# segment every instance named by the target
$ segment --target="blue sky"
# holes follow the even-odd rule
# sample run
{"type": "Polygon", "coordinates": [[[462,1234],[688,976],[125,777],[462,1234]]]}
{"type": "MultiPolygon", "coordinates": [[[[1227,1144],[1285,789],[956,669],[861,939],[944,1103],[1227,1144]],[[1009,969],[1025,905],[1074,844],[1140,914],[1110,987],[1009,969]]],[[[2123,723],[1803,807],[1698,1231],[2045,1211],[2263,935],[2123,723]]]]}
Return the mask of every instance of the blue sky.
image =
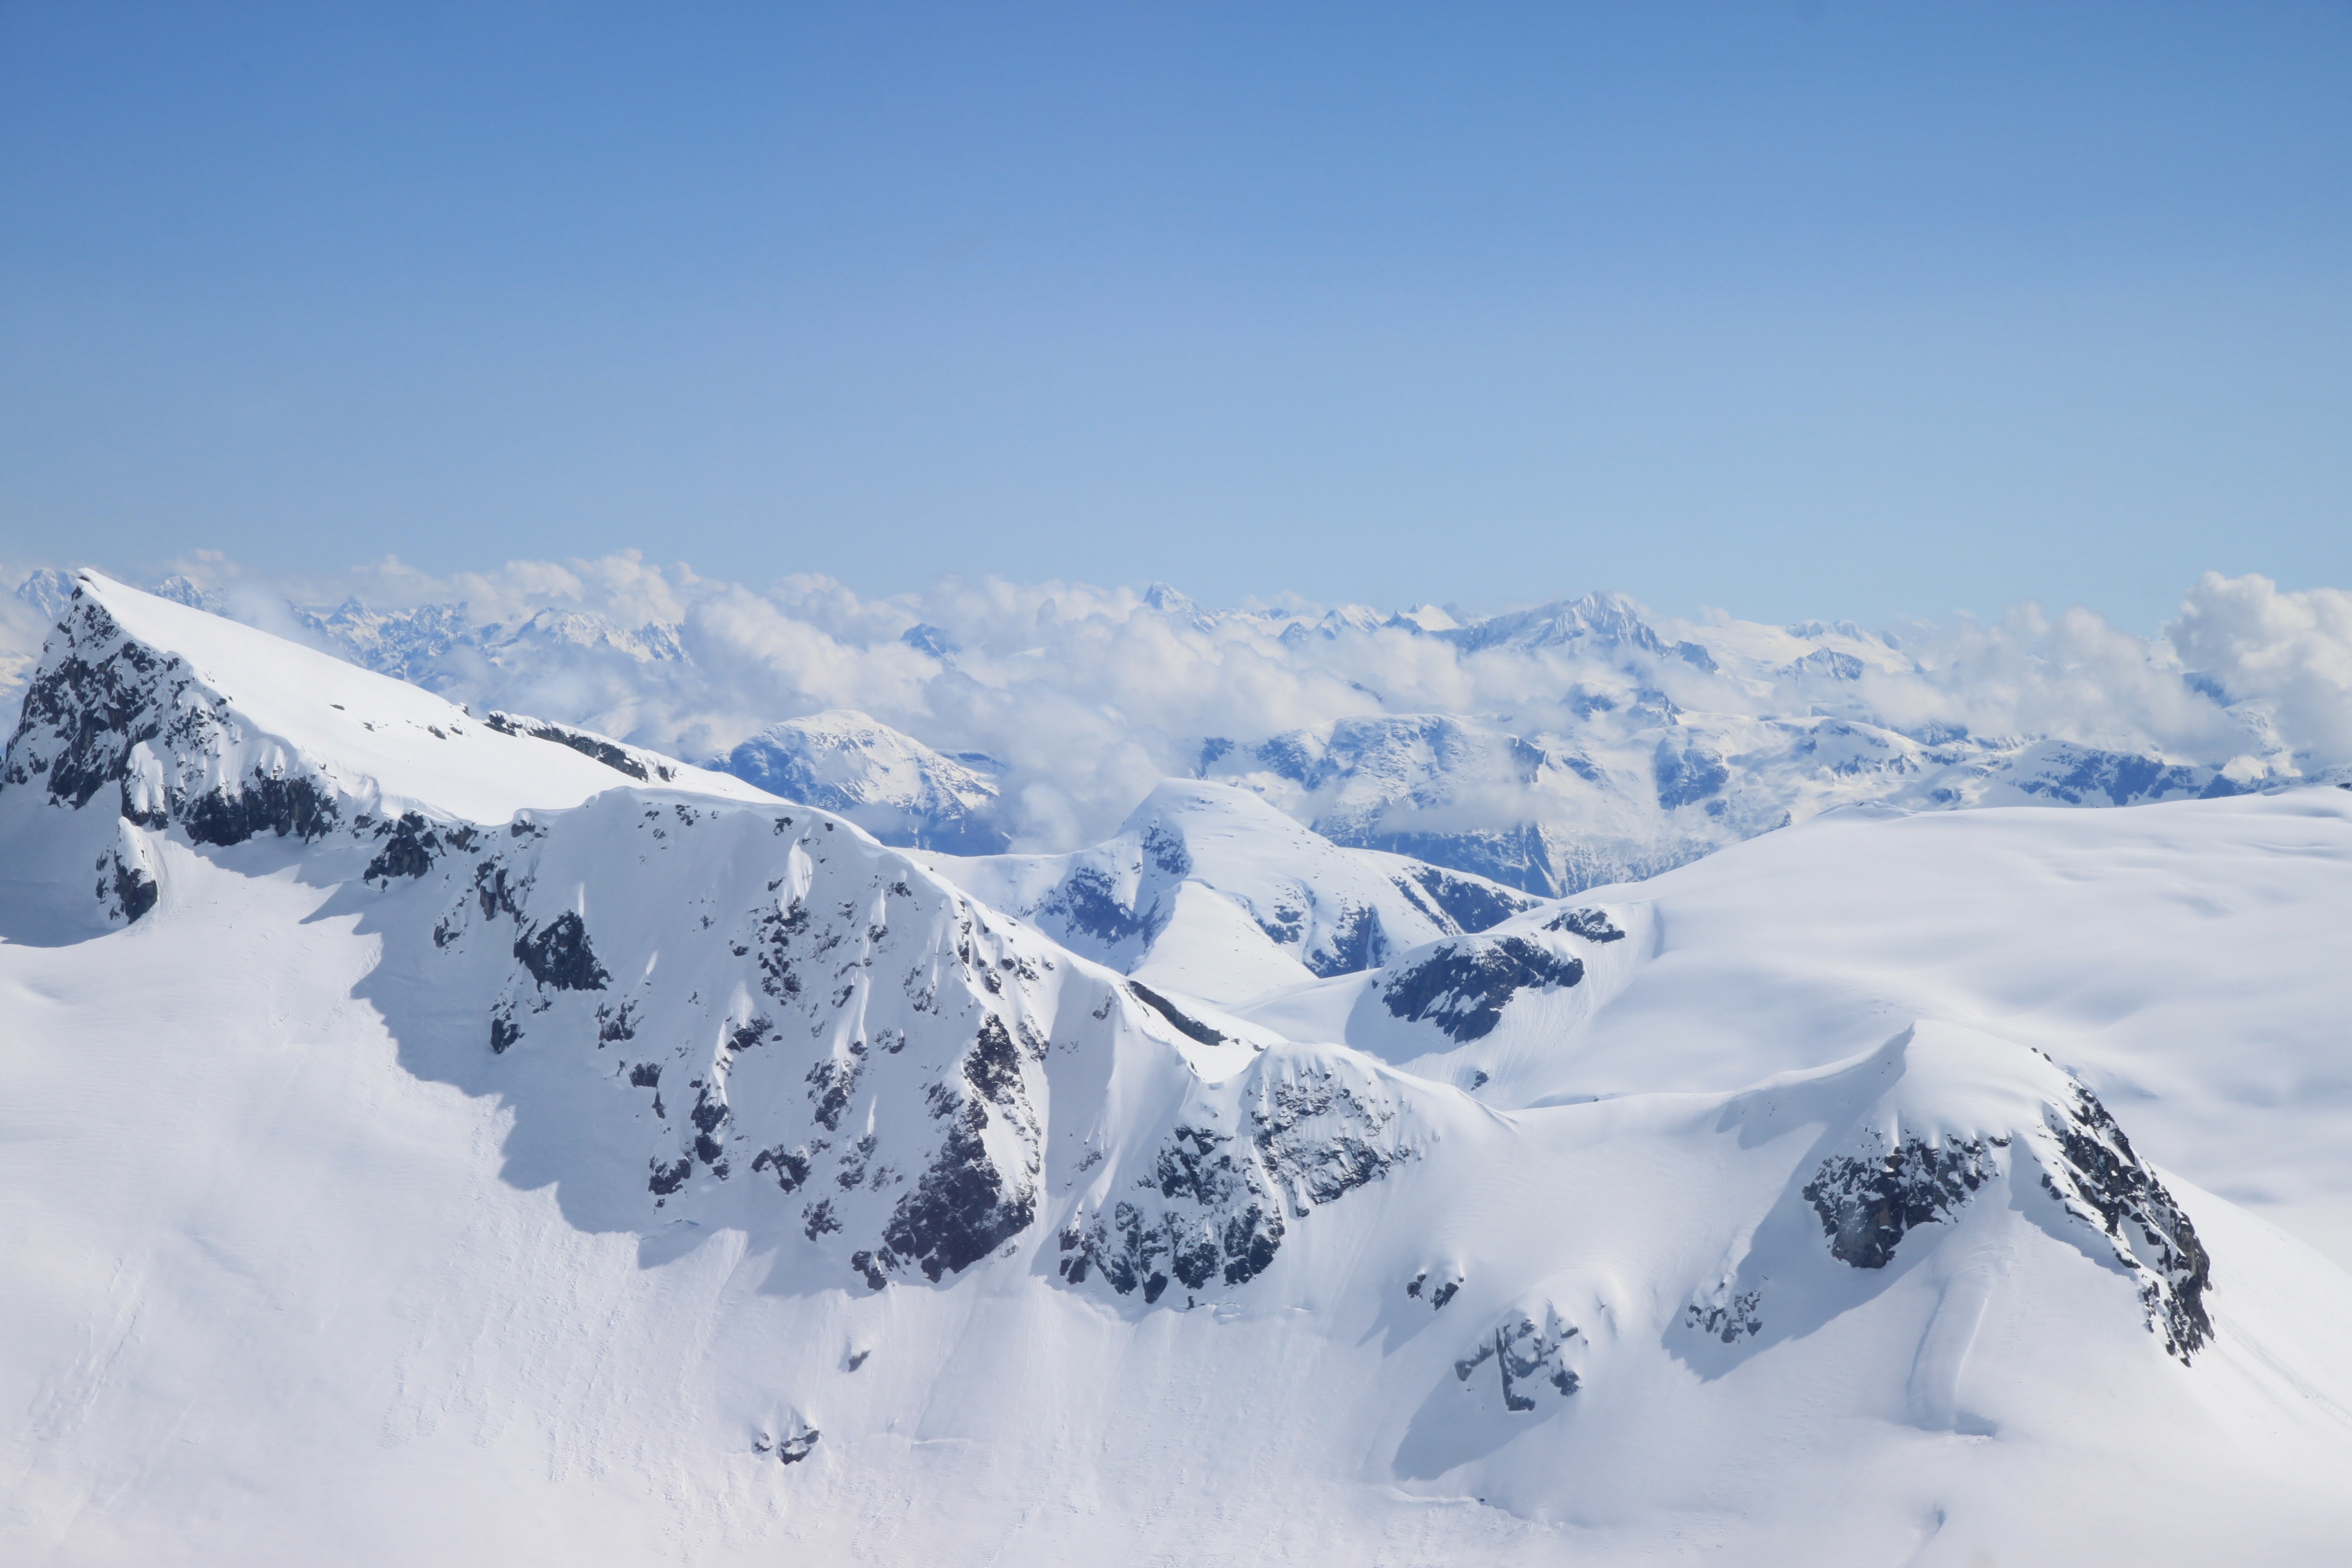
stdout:
{"type": "Polygon", "coordinates": [[[325,571],[392,552],[431,570],[629,548],[749,581],[813,570],[882,593],[950,574],[1176,583],[1206,601],[1269,595],[1484,606],[1617,586],[1670,612],[1894,618],[2042,597],[2151,627],[2207,567],[2310,587],[2352,576],[2352,5],[1821,4],[1608,6],[0,6],[0,554],[137,565],[197,548],[325,571]]]}

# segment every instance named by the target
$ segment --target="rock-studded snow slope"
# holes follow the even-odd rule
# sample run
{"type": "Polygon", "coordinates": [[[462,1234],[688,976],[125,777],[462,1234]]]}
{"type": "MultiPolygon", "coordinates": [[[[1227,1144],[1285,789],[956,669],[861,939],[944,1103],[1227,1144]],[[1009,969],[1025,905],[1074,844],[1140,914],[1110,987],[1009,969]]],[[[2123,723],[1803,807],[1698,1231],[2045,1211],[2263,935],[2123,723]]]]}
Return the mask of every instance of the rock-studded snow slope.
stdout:
{"type": "Polygon", "coordinates": [[[978,898],[1034,923],[1066,945],[1154,984],[1226,1005],[1281,984],[1377,967],[1391,953],[1441,936],[1484,929],[1536,903],[1515,889],[1395,855],[1335,846],[1243,790],[1209,783],[1171,780],[1155,788],[1110,841],[1067,856],[929,857],[928,862],[978,898]]]}
{"type": "Polygon", "coordinates": [[[1448,1034],[1443,1018],[1400,1017],[1387,1003],[1433,988],[1450,950],[1563,942],[1551,907],[1508,920],[1478,938],[1398,955],[1383,972],[1303,984],[1235,1005],[1244,1017],[1297,1035],[1343,1039],[1417,1074],[1470,1088],[1486,1103],[1512,1107],[1625,1092],[1701,1089],[1720,1082],[1728,1066],[1755,1076],[1814,1066],[1864,1048],[1912,1017],[1954,1018],[2049,1053],[2091,1083],[2169,1167],[2253,1207],[2352,1266],[2352,791],[2319,787],[2097,814],[2032,808],[1962,814],[1837,813],[1641,884],[1598,889],[1571,901],[1629,934],[1577,949],[1587,973],[1570,986],[1515,973],[1496,986],[1496,1022],[1475,1038],[1448,1034]]]}
{"type": "MultiPolygon", "coordinates": [[[[1838,1030],[1726,1025],[1713,1084],[1686,1043],[1658,1069],[1694,1082],[1571,1103],[1503,1102],[1350,1046],[1212,1028],[821,812],[637,783],[472,822],[417,809],[390,827],[260,828],[232,844],[126,816],[121,780],[72,806],[15,777],[0,786],[0,850],[100,822],[153,873],[152,901],[116,929],[0,944],[13,1093],[0,1103],[3,1397],[26,1418],[0,1436],[0,1545],[24,1562],[763,1561],[1651,1562],[1721,1552],[1748,1562],[2329,1561],[2344,1535],[2352,1381],[2343,1272],[2258,1220],[2149,1163],[2126,1105],[1985,1020],[1895,1019],[1851,1049],[1838,1030]]],[[[1599,999],[1562,1037],[1592,1041],[1690,946],[1673,901],[1612,896],[1439,941],[1349,984],[1387,988],[1446,952],[1384,1016],[1465,1048],[1524,1028],[1528,997],[1599,999]]],[[[149,742],[163,777],[215,777],[240,726],[226,721],[149,742]]],[[[79,872],[7,897],[67,909],[94,897],[79,872]]],[[[235,693],[249,673],[215,652],[212,689],[235,693]]],[[[288,776],[327,777],[326,759],[293,754],[288,776]]]]}

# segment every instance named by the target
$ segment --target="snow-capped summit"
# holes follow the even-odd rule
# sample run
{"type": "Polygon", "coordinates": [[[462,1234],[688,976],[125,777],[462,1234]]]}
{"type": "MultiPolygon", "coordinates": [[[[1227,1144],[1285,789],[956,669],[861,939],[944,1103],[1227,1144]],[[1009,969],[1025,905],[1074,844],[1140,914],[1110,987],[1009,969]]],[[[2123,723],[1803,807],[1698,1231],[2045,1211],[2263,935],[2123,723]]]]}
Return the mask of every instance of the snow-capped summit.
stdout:
{"type": "Polygon", "coordinates": [[[339,833],[383,837],[403,821],[500,822],[520,808],[572,806],[597,792],[662,772],[664,784],[727,799],[768,798],[734,778],[668,762],[575,729],[495,713],[480,717],[416,687],[375,674],[194,607],[83,573],[26,691],[20,721],[0,764],[0,805],[20,867],[99,858],[102,898],[90,914],[121,921],[153,901],[152,843],[81,808],[119,805],[120,821],[151,832],[176,828],[196,844],[236,845],[260,835],[307,841],[339,833]]]}
{"type": "Polygon", "coordinates": [[[46,568],[34,571],[14,590],[14,596],[46,622],[54,623],[63,613],[77,585],[71,574],[58,569],[46,568]]]}
{"type": "Polygon", "coordinates": [[[1001,853],[1008,839],[991,816],[998,802],[998,786],[974,764],[987,759],[951,759],[856,710],[833,710],[772,726],[738,745],[717,765],[773,795],[819,806],[846,817],[887,844],[961,854],[1001,853]]]}

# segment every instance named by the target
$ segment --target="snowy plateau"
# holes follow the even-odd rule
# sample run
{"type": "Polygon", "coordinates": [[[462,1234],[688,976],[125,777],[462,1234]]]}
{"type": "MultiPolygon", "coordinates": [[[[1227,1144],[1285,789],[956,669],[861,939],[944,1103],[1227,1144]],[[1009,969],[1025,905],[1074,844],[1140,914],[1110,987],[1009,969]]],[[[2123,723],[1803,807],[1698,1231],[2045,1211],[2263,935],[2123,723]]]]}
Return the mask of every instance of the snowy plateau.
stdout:
{"type": "Polygon", "coordinates": [[[46,1563],[2340,1563],[2352,1526],[2352,796],[2311,682],[2252,692],[2261,660],[2132,670],[2137,747],[1958,723],[1928,664],[1859,628],[1718,626],[1666,637],[1608,595],[1464,626],[1437,612],[1222,622],[1163,591],[1095,630],[1007,614],[1073,669],[1241,638],[1331,700],[1323,717],[1224,734],[1234,710],[1018,694],[1029,643],[967,647],[940,623],[889,627],[829,701],[757,715],[759,668],[845,668],[847,644],[779,630],[734,689],[724,653],[768,612],[725,595],[635,630],[541,610],[486,627],[455,608],[254,612],[184,581],[157,595],[89,573],[30,578],[11,610],[47,628],[3,674],[22,705],[0,769],[0,1226],[9,1264],[0,1289],[0,1560],[46,1563]],[[1568,673],[1534,724],[1479,700],[1528,671],[1568,673]],[[1339,671],[1421,678],[1411,713],[1339,671]]]}

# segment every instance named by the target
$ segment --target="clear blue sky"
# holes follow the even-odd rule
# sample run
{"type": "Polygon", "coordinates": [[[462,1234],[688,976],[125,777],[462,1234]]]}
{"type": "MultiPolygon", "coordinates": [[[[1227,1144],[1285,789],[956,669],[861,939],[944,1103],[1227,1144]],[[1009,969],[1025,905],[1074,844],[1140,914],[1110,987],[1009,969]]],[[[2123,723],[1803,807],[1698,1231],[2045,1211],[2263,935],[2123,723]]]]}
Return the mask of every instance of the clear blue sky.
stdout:
{"type": "Polygon", "coordinates": [[[2265,572],[2291,586],[2352,584],[2352,5],[1816,4],[1251,6],[0,5],[0,553],[142,563],[196,546],[317,570],[393,552],[431,569],[629,547],[750,581],[814,569],[878,593],[951,573],[1174,582],[1212,602],[1289,588],[1325,600],[1505,602],[1615,585],[1669,611],[1893,617],[2042,596],[2151,626],[2200,569],[2265,572]]]}

